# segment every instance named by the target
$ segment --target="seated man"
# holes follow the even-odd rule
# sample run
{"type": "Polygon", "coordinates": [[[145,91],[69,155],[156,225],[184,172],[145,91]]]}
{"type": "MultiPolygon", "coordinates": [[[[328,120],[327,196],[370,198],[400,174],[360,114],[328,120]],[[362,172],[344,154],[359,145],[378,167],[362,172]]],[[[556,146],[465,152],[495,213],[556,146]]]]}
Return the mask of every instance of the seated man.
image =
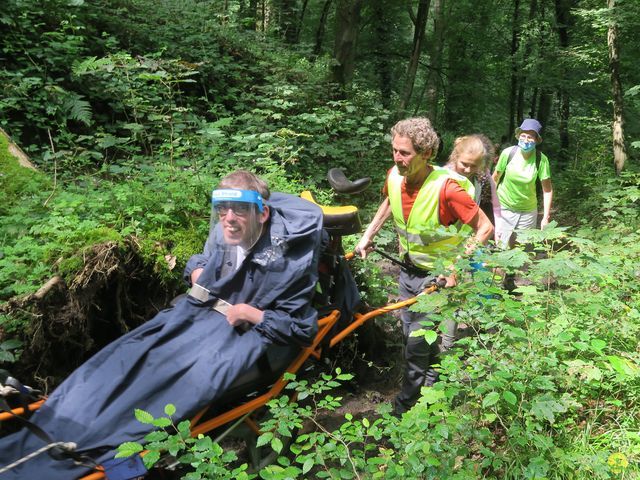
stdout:
{"type": "MultiPolygon", "coordinates": [[[[311,203],[290,195],[274,193],[271,197],[265,182],[249,172],[237,171],[224,178],[212,195],[212,227],[203,253],[189,259],[185,274],[193,283],[190,294],[151,320],[107,346],[69,376],[50,396],[41,409],[31,419],[55,441],[76,442],[78,451],[100,463],[113,457],[116,447],[126,441],[141,440],[151,428],[136,421],[132,413],[139,407],[157,417],[162,415],[165,404],[172,403],[177,407],[176,417],[187,418],[223,393],[238,376],[256,362],[271,343],[309,345],[317,332],[317,314],[310,304],[317,277],[317,262],[322,226],[322,211],[311,203]]],[[[56,461],[44,453],[3,474],[3,478],[31,478],[68,479],[86,472],[88,466],[79,466],[69,459],[56,461]]],[[[0,469],[5,466],[44,446],[44,442],[27,430],[0,439],[0,469]]]]}

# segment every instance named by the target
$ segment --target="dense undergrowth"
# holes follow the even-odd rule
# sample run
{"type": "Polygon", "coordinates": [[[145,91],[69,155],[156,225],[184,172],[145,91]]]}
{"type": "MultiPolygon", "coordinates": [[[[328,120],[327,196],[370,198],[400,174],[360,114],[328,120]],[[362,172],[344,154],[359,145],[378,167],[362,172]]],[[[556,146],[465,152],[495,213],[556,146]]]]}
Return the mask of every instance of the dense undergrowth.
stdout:
{"type": "MultiPolygon", "coordinates": [[[[263,176],[273,190],[297,193],[309,188],[325,203],[332,201],[324,176],[329,167],[340,166],[356,172],[355,166],[374,159],[384,140],[383,124],[387,116],[365,92],[343,101],[320,71],[327,67],[322,59],[313,64],[269,41],[256,41],[256,34],[221,25],[216,4],[199,2],[109,1],[98,6],[60,0],[9,2],[0,15],[3,27],[0,124],[30,156],[39,173],[19,168],[1,145],[3,203],[0,224],[0,327],[2,337],[26,340],[43,324],[55,323],[63,303],[67,314],[85,317],[82,323],[90,323],[91,304],[117,303],[118,307],[100,314],[101,322],[113,322],[120,333],[164,306],[158,291],[168,297],[184,288],[179,277],[187,258],[201,249],[208,230],[209,193],[222,175],[236,168],[248,168],[263,176]],[[129,285],[131,277],[157,285],[155,292],[129,285]],[[35,296],[40,287],[56,285],[51,295],[35,296]],[[181,22],[167,22],[166,18],[180,18],[181,22]]],[[[79,359],[95,347],[89,327],[80,341],[50,347],[46,350],[80,349],[79,359]]],[[[98,347],[113,336],[95,339],[98,347]]]]}
{"type": "MultiPolygon", "coordinates": [[[[18,167],[0,139],[0,334],[0,361],[36,368],[36,381],[54,375],[54,383],[102,343],[150,317],[159,291],[168,297],[181,290],[180,273],[188,257],[201,249],[209,225],[209,192],[221,175],[237,167],[249,168],[263,176],[274,190],[294,192],[312,188],[322,202],[357,203],[366,222],[379,202],[379,186],[389,165],[386,132],[391,120],[372,93],[356,85],[346,101],[326,79],[327,59],[310,61],[270,41],[221,23],[212,2],[107,1],[98,6],[59,0],[10,2],[0,13],[4,36],[0,124],[22,145],[40,169],[36,172],[18,167]],[[375,185],[359,198],[333,197],[324,178],[327,168],[341,165],[351,176],[372,175],[375,185]],[[56,277],[62,279],[43,297],[36,293],[56,277]],[[108,335],[94,324],[102,322],[118,324],[108,335]],[[59,363],[55,373],[46,368],[59,363]]],[[[349,416],[338,430],[318,428],[297,437],[290,449],[283,449],[280,437],[266,434],[259,441],[283,453],[277,464],[261,470],[260,478],[568,478],[638,478],[640,455],[640,303],[639,175],[633,172],[613,179],[603,166],[611,163],[601,149],[581,154],[591,162],[554,178],[561,226],[530,234],[535,250],[485,254],[486,264],[521,271],[531,282],[516,299],[501,291],[488,270],[471,276],[457,288],[428,297],[417,307],[434,312],[434,321],[455,315],[475,332],[442,360],[442,382],[424,392],[422,402],[400,421],[384,413],[369,419],[349,416]]],[[[280,436],[317,417],[321,409],[335,409],[339,400],[323,394],[335,381],[327,379],[314,383],[293,382],[301,403],[274,402],[272,409],[280,436]]],[[[216,478],[251,476],[203,438],[193,447],[205,473],[216,478]]],[[[377,266],[359,263],[356,270],[371,305],[382,304],[390,288],[377,266]]],[[[379,235],[379,246],[395,241],[388,229],[379,235]]]]}
{"type": "MultiPolygon", "coordinates": [[[[270,402],[272,417],[263,427],[265,432],[256,443],[269,446],[281,454],[277,462],[253,474],[243,465],[237,465],[234,453],[222,457],[207,438],[189,439],[183,424],[175,436],[151,434],[151,451],[169,449],[195,470],[183,478],[225,478],[319,478],[584,479],[632,479],[640,477],[640,278],[640,254],[637,211],[640,201],[640,176],[628,174],[618,179],[602,181],[600,191],[572,213],[578,216],[591,210],[592,221],[568,230],[552,224],[548,229],[521,234],[535,249],[482,254],[482,260],[489,265],[523,273],[528,282],[515,298],[499,288],[491,270],[476,271],[457,287],[423,297],[415,308],[430,313],[435,324],[454,316],[474,332],[458,341],[455,348],[441,359],[441,380],[433,388],[425,387],[420,402],[400,420],[390,415],[390,405],[383,405],[374,417],[347,414],[341,427],[332,429],[322,424],[321,413],[337,409],[341,398],[326,392],[350,377],[325,375],[316,382],[294,381],[288,386],[299,393],[294,403],[286,397],[270,402]],[[292,446],[285,448],[283,440],[305,425],[305,434],[294,436],[292,446]],[[592,215],[596,204],[600,215],[592,215]]],[[[135,444],[125,444],[121,452],[127,455],[141,448],[135,444]]],[[[425,333],[425,341],[433,341],[433,336],[425,333]]],[[[138,413],[149,424],[153,421],[138,413]]]]}

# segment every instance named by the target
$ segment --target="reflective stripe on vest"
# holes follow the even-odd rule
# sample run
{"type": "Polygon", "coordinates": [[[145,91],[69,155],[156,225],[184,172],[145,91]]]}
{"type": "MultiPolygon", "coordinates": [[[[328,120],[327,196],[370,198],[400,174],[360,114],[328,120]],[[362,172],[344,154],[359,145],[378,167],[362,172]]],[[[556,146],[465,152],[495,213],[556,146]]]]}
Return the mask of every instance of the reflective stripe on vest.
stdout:
{"type": "Polygon", "coordinates": [[[439,214],[439,203],[440,193],[446,181],[451,178],[457,181],[469,194],[473,198],[474,188],[470,181],[464,177],[441,167],[434,167],[422,186],[417,196],[406,223],[405,224],[402,206],[402,184],[404,179],[394,166],[389,175],[388,190],[390,205],[402,252],[407,253],[410,260],[416,265],[427,270],[431,269],[436,256],[449,252],[462,242],[471,228],[465,225],[458,229],[454,227],[445,227],[440,223],[439,214]]]}

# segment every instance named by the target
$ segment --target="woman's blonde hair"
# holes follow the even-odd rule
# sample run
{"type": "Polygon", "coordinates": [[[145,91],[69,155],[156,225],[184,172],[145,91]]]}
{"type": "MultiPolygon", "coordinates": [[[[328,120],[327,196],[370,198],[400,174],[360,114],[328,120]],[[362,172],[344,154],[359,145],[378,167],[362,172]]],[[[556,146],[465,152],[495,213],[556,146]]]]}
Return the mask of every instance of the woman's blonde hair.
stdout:
{"type": "Polygon", "coordinates": [[[474,134],[465,136],[457,137],[454,142],[454,146],[449,158],[447,165],[449,166],[453,166],[459,157],[463,154],[475,157],[481,157],[483,161],[478,171],[484,171],[488,165],[488,161],[493,149],[491,141],[484,135],[480,134],[474,134]]]}

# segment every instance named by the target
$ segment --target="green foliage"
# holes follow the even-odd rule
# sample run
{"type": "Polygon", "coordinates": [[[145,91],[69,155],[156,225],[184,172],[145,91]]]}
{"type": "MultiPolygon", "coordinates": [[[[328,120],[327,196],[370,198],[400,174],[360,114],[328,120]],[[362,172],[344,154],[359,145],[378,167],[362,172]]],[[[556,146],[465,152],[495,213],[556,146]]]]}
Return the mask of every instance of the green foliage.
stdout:
{"type": "Polygon", "coordinates": [[[7,362],[15,362],[19,355],[21,351],[20,349],[23,345],[22,341],[15,339],[11,339],[0,342],[0,363],[7,362]]]}
{"type": "Polygon", "coordinates": [[[553,224],[543,231],[523,232],[520,238],[533,244],[529,252],[518,249],[512,254],[483,252],[478,259],[489,267],[461,278],[458,287],[420,298],[417,309],[428,312],[435,323],[454,316],[475,333],[457,342],[457,347],[441,358],[441,381],[433,387],[424,387],[419,403],[399,421],[388,415],[389,407],[385,405],[374,420],[346,414],[344,424],[332,431],[319,420],[320,410],[336,411],[342,399],[327,392],[349,377],[324,375],[314,382],[292,380],[287,387],[298,392],[295,403],[284,397],[270,402],[271,417],[265,424],[257,446],[268,446],[281,455],[276,464],[262,469],[261,478],[453,478],[586,478],[608,479],[636,475],[640,444],[638,419],[640,386],[640,302],[637,263],[639,241],[637,219],[629,213],[630,205],[638,201],[636,177],[619,178],[615,189],[602,193],[609,215],[599,218],[608,227],[597,232],[583,228],[581,237],[553,224]],[[499,280],[489,268],[497,266],[519,270],[525,265],[531,285],[519,288],[520,297],[516,300],[495,285],[499,280]],[[291,438],[297,429],[310,422],[315,427],[296,437],[287,450],[283,439],[291,438]],[[617,244],[590,240],[614,232],[617,244]]]}
{"type": "Polygon", "coordinates": [[[188,465],[194,470],[181,477],[186,480],[213,479],[237,479],[248,480],[256,476],[248,473],[246,463],[236,468],[228,466],[238,458],[234,452],[224,452],[222,448],[209,437],[200,435],[196,438],[190,436],[189,421],[182,421],[176,426],[172,418],[176,411],[176,406],[169,404],[163,409],[166,416],[156,417],[143,410],[135,409],[135,417],[140,423],[157,428],[145,436],[145,446],[137,442],[126,442],[120,445],[115,458],[122,458],[143,453],[143,462],[148,469],[155,465],[163,454],[167,453],[176,457],[180,464],[188,465]]]}
{"type": "MultiPolygon", "coordinates": [[[[357,421],[349,414],[341,428],[331,433],[318,424],[316,432],[301,434],[290,447],[294,460],[282,461],[263,478],[322,476],[330,478],[565,478],[635,478],[638,474],[639,439],[637,435],[640,385],[640,313],[638,271],[638,219],[630,211],[637,200],[636,175],[615,180],[616,187],[602,192],[603,206],[612,212],[597,219],[601,227],[597,232],[583,227],[581,237],[553,224],[543,231],[522,232],[521,239],[533,243],[533,251],[482,253],[482,263],[519,271],[527,264],[526,277],[532,284],[518,289],[521,296],[516,300],[496,286],[498,279],[489,268],[465,277],[456,288],[421,298],[417,308],[428,313],[436,323],[454,316],[474,332],[441,359],[441,381],[433,387],[424,388],[419,403],[398,422],[383,414],[374,421],[357,421]],[[377,428],[372,440],[369,425],[377,428]],[[607,240],[614,233],[616,244],[607,240]]],[[[283,400],[271,406],[284,410],[278,417],[287,431],[296,424],[296,406],[283,400]]],[[[334,397],[325,397],[327,409],[335,409],[334,397]]],[[[264,437],[265,444],[275,437],[264,437]]]]}
{"type": "MultiPolygon", "coordinates": [[[[379,188],[390,163],[386,133],[394,117],[379,102],[394,103],[407,66],[400,52],[410,52],[413,25],[403,2],[390,2],[381,23],[374,4],[363,7],[364,21],[354,85],[341,93],[326,78],[332,62],[328,57],[303,58],[318,31],[310,22],[301,27],[302,42],[294,50],[274,42],[271,36],[279,22],[265,22],[265,31],[249,31],[261,22],[246,21],[245,2],[104,1],[97,4],[63,0],[7,0],[0,14],[3,29],[0,122],[31,155],[42,171],[36,173],[17,166],[0,144],[0,186],[4,195],[0,210],[0,299],[31,293],[56,272],[71,280],[83,266],[85,255],[95,244],[133,245],[161,279],[174,280],[187,258],[200,249],[208,231],[208,194],[221,175],[245,167],[267,178],[273,190],[293,192],[311,188],[323,203],[356,203],[366,221],[379,205],[379,188]],[[330,196],[324,174],[333,166],[342,166],[350,177],[372,176],[375,184],[357,200],[330,196]],[[362,48],[379,44],[380,24],[391,25],[399,32],[374,52],[362,48]]],[[[421,332],[426,341],[434,341],[433,326],[454,315],[475,332],[442,360],[442,382],[425,392],[418,406],[399,422],[384,413],[374,420],[346,417],[342,428],[304,433],[287,452],[282,440],[324,408],[335,411],[340,399],[325,392],[336,383],[333,378],[291,384],[313,408],[280,400],[273,404],[274,420],[259,441],[286,455],[260,473],[262,478],[324,477],[421,478],[628,478],[636,474],[640,450],[638,433],[638,324],[638,216],[640,180],[636,172],[609,178],[609,84],[605,35],[610,12],[594,2],[582,2],[569,19],[570,47],[559,47],[555,8],[542,8],[528,16],[521,1],[519,45],[511,57],[513,4],[456,2],[448,9],[442,65],[434,67],[424,51],[413,100],[416,113],[423,114],[429,72],[437,72],[441,86],[439,111],[426,112],[446,127],[444,157],[457,134],[481,130],[496,139],[508,124],[507,98],[514,64],[523,88],[523,111],[541,112],[541,98],[552,98],[544,141],[553,162],[559,140],[556,92],[570,91],[571,174],[553,181],[561,200],[560,226],[522,235],[536,246],[533,253],[519,249],[485,255],[484,262],[513,272],[524,270],[531,284],[520,288],[519,300],[504,294],[491,270],[476,272],[455,289],[424,298],[416,308],[430,312],[433,323],[421,332]],[[456,29],[470,15],[478,21],[456,29]]],[[[233,477],[229,461],[209,439],[187,439],[180,423],[174,436],[162,431],[149,439],[203,469],[193,475],[233,477]]],[[[377,265],[355,261],[352,267],[371,305],[383,304],[394,285],[377,265]]],[[[622,55],[629,137],[638,140],[638,70],[632,55],[622,55]]],[[[638,46],[637,2],[622,0],[616,13],[625,53],[638,46]]],[[[170,426],[171,408],[163,420],[137,412],[137,418],[156,427],[170,426]]],[[[0,345],[0,355],[10,362],[20,348],[11,340],[0,345]]],[[[22,319],[2,317],[3,331],[20,331],[22,319]]],[[[379,247],[396,241],[390,228],[378,234],[379,247]]],[[[319,21],[319,5],[309,5],[308,18],[319,21]]],[[[437,42],[429,25],[426,45],[437,42]]],[[[129,444],[128,454],[143,448],[129,444]]]]}

